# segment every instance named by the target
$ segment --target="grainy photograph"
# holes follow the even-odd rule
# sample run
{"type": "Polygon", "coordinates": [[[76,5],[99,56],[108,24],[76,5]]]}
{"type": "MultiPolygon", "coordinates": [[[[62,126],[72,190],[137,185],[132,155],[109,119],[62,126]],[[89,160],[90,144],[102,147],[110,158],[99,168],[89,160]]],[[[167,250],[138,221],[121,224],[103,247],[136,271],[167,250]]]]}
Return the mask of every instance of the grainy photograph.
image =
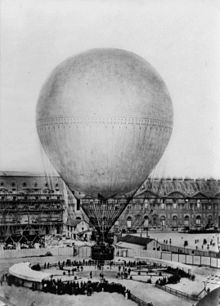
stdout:
{"type": "Polygon", "coordinates": [[[220,298],[220,2],[216,0],[154,0],[62,0],[1,0],[0,33],[0,245],[0,306],[188,306],[220,306],[220,298]]]}

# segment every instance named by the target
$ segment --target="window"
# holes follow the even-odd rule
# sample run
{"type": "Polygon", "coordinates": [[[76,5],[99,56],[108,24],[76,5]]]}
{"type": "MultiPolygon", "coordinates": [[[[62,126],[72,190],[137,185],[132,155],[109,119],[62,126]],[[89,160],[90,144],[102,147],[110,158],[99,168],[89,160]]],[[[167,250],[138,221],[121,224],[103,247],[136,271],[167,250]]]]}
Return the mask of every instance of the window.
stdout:
{"type": "Polygon", "coordinates": [[[13,181],[11,185],[13,188],[15,185],[15,183],[13,181]]]}
{"type": "Polygon", "coordinates": [[[24,181],[22,185],[24,187],[26,187],[26,183],[24,181]]]}
{"type": "Polygon", "coordinates": [[[196,219],[196,225],[200,225],[201,223],[201,216],[197,216],[196,219]]]}
{"type": "Polygon", "coordinates": [[[184,217],[184,224],[185,226],[189,226],[189,216],[187,215],[185,216],[184,217]]]}
{"type": "Polygon", "coordinates": [[[149,220],[148,216],[144,216],[144,228],[148,228],[149,224],[149,220]]]}
{"type": "Polygon", "coordinates": [[[133,219],[129,216],[128,215],[127,222],[127,228],[131,228],[132,220],[133,219]]]}
{"type": "Polygon", "coordinates": [[[213,222],[212,221],[212,215],[210,215],[209,214],[208,219],[207,225],[210,227],[211,226],[213,222]]]}
{"type": "Polygon", "coordinates": [[[165,222],[166,220],[165,216],[161,216],[160,221],[161,221],[161,225],[164,226],[165,226],[165,222]]]}
{"type": "Polygon", "coordinates": [[[4,186],[4,182],[1,182],[1,186],[4,186]]]}
{"type": "Polygon", "coordinates": [[[144,202],[144,206],[147,210],[149,203],[148,199],[145,199],[144,202]]]}
{"type": "Polygon", "coordinates": [[[175,215],[174,214],[172,222],[174,227],[178,226],[177,225],[177,216],[175,215]]]}
{"type": "Polygon", "coordinates": [[[201,206],[201,202],[199,198],[197,201],[197,208],[200,208],[201,206]]]}
{"type": "Polygon", "coordinates": [[[81,210],[80,209],[80,199],[77,199],[76,208],[77,211],[81,210]]]}

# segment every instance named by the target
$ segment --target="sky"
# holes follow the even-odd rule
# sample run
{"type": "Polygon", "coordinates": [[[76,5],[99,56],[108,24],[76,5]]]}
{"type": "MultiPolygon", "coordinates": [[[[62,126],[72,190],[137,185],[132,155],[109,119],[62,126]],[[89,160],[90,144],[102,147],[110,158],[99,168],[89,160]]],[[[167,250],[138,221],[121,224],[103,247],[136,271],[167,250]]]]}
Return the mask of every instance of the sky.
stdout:
{"type": "Polygon", "coordinates": [[[220,178],[220,34],[220,1],[188,0],[182,1],[172,0],[120,0],[65,0],[61,1],[55,0],[1,0],[0,79],[0,170],[32,171],[41,172],[45,169],[35,124],[35,112],[38,95],[43,84],[55,66],[68,57],[92,48],[119,48],[128,50],[136,53],[150,62],[163,78],[168,88],[173,102],[174,112],[174,127],[172,137],[166,151],[154,173],[158,176],[175,177],[208,178],[220,178]]]}

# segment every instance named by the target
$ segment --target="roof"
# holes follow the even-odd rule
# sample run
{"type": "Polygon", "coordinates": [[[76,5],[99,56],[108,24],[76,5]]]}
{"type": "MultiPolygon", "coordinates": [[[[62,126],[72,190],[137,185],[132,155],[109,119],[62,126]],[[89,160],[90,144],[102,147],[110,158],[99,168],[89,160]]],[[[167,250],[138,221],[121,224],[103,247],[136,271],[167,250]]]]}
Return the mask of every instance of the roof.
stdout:
{"type": "Polygon", "coordinates": [[[44,279],[48,279],[51,275],[50,273],[47,273],[39,271],[32,270],[29,262],[21,262],[23,263],[19,263],[15,264],[9,268],[9,273],[14,276],[18,278],[30,281],[40,282],[44,279]]]}
{"type": "MultiPolygon", "coordinates": [[[[137,192],[134,198],[161,197],[175,197],[175,193],[183,197],[195,197],[199,194],[205,197],[215,197],[220,194],[220,179],[211,179],[199,178],[195,179],[185,178],[148,178],[137,192]]],[[[0,177],[14,177],[12,178],[21,177],[45,177],[44,173],[37,172],[17,171],[0,171],[0,177]]],[[[49,177],[59,178],[59,176],[54,173],[49,177]]],[[[123,195],[119,195],[114,198],[121,198],[123,195]]]]}
{"type": "Polygon", "coordinates": [[[183,197],[193,197],[199,194],[208,197],[215,197],[220,191],[220,180],[210,179],[201,179],[175,178],[171,179],[165,178],[160,179],[152,178],[148,178],[136,194],[135,198],[136,197],[144,196],[145,193],[149,193],[149,194],[161,197],[175,196],[175,194],[182,194],[183,197]]]}
{"type": "MultiPolygon", "coordinates": [[[[33,172],[29,171],[31,172],[25,171],[4,171],[0,170],[0,176],[17,177],[15,176],[20,177],[36,177],[34,176],[43,177],[47,176],[44,174],[46,173],[38,172],[33,172]]],[[[50,176],[60,177],[59,176],[55,174],[53,174],[51,175],[50,176]]]]}
{"type": "Polygon", "coordinates": [[[150,242],[154,240],[154,239],[149,238],[141,237],[131,235],[127,235],[125,236],[120,238],[119,240],[120,242],[124,242],[132,244],[140,245],[145,246],[150,243],[150,242]]]}
{"type": "Polygon", "coordinates": [[[74,227],[76,227],[82,220],[68,218],[66,224],[66,225],[74,227]]]}

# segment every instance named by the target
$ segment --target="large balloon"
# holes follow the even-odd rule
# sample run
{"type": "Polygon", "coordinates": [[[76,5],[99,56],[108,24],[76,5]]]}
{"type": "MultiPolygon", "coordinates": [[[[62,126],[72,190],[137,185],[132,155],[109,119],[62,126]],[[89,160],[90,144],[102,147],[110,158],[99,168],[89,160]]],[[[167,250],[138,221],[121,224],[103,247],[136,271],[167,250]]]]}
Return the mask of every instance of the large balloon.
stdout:
{"type": "Polygon", "coordinates": [[[108,198],[117,194],[124,194],[138,188],[148,176],[161,157],[167,145],[171,135],[173,122],[173,113],[171,100],[164,82],[152,66],[142,58],[133,53],[117,49],[93,49],[65,60],[52,73],[42,89],[37,106],[37,129],[41,142],[53,165],[72,191],[79,192],[95,197],[99,195],[108,198]]]}

